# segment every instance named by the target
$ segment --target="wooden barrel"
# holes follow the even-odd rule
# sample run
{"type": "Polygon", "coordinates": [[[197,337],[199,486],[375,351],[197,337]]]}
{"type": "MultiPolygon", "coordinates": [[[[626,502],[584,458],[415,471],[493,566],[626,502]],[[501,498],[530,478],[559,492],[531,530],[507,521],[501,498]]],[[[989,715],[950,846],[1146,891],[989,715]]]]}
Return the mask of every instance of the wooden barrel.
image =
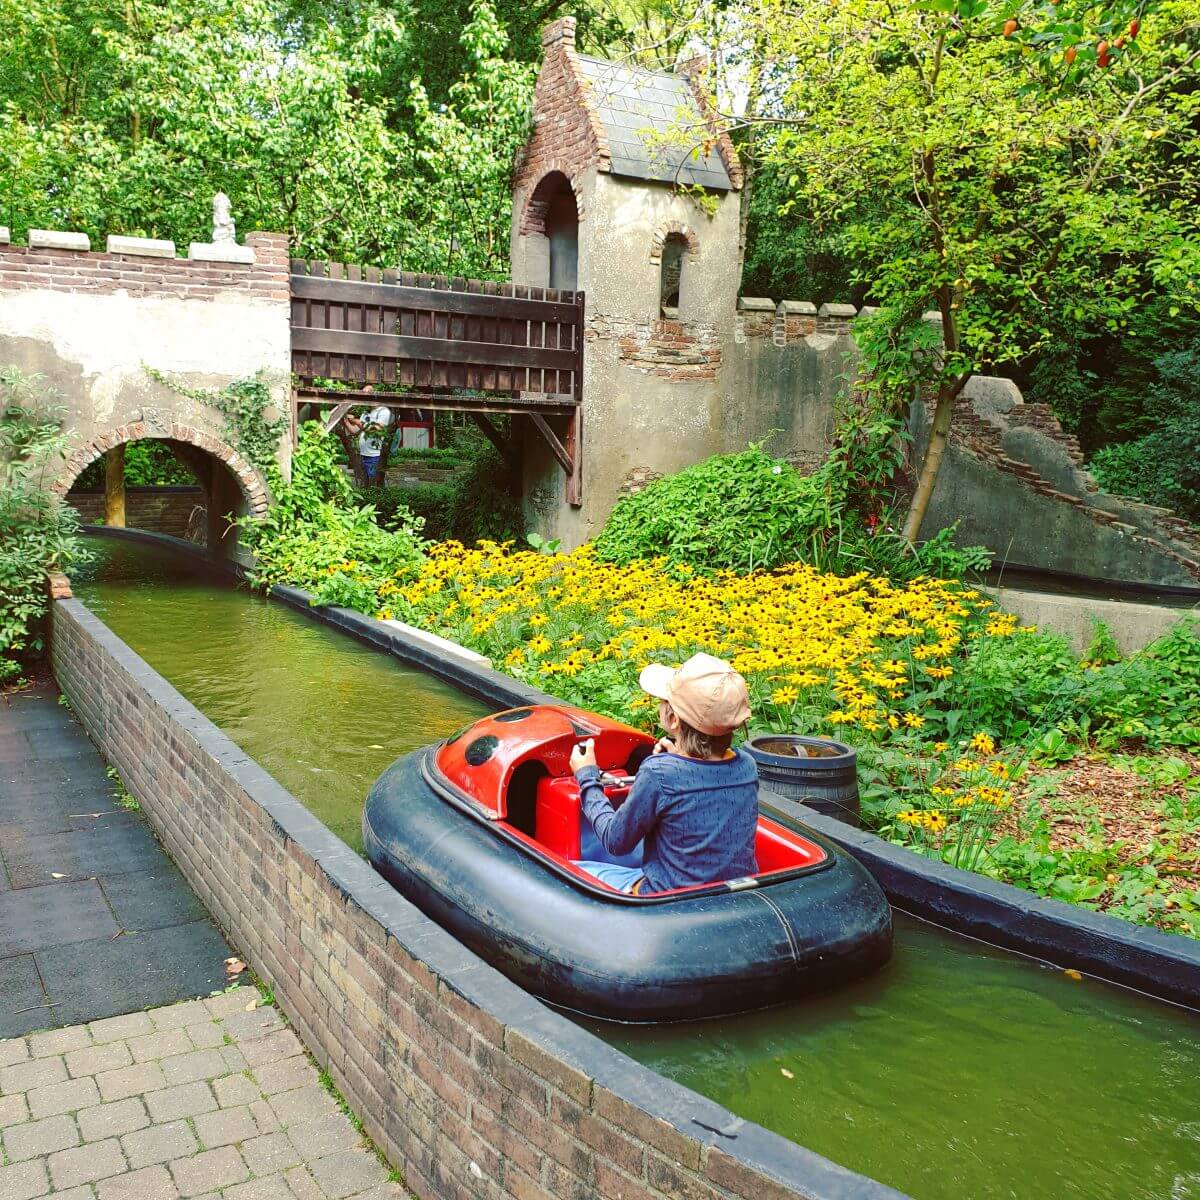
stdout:
{"type": "Polygon", "coordinates": [[[860,806],[857,779],[857,752],[848,745],[829,739],[787,734],[760,733],[750,737],[744,749],[757,761],[759,779],[776,792],[856,827],[860,825],[860,806]]]}

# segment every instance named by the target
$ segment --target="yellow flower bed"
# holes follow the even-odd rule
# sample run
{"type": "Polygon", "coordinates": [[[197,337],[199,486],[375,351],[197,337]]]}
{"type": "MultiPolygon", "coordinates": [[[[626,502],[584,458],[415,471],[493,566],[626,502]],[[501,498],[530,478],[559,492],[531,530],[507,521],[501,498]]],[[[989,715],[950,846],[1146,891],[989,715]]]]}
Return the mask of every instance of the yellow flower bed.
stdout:
{"type": "Polygon", "coordinates": [[[964,865],[973,865],[1011,801],[1009,768],[986,730],[937,741],[925,731],[927,721],[945,737],[943,709],[956,702],[957,671],[978,639],[1008,638],[1019,631],[1015,617],[998,610],[991,599],[958,581],[922,578],[899,586],[865,572],[841,578],[800,564],[769,572],[704,576],[661,559],[620,568],[597,560],[589,544],[569,554],[549,555],[486,542],[473,550],[450,541],[433,546],[418,572],[384,582],[378,593],[380,617],[397,615],[487,655],[505,671],[567,701],[648,729],[655,726],[657,703],[638,690],[637,675],[648,662],[679,663],[700,650],[729,659],[749,682],[755,730],[841,737],[866,754],[869,775],[886,781],[884,800],[870,804],[877,829],[964,865]]]}
{"type": "MultiPolygon", "coordinates": [[[[589,544],[566,555],[548,555],[485,542],[474,550],[451,541],[434,547],[417,575],[386,582],[378,593],[381,615],[400,611],[422,626],[487,654],[507,672],[573,702],[643,726],[651,725],[656,704],[637,690],[639,668],[652,661],[676,663],[701,650],[729,659],[749,680],[755,728],[839,734],[857,743],[901,740],[913,746],[927,720],[924,710],[945,695],[967,647],[976,638],[1006,638],[1016,631],[1016,618],[997,610],[991,599],[959,582],[924,578],[899,586],[865,572],[841,578],[798,564],[768,573],[700,575],[660,559],[623,568],[597,561],[589,544]]],[[[987,733],[969,742],[973,751],[990,755],[995,748],[987,733]]],[[[949,744],[928,742],[921,749],[934,758],[950,750],[949,744]]]]}

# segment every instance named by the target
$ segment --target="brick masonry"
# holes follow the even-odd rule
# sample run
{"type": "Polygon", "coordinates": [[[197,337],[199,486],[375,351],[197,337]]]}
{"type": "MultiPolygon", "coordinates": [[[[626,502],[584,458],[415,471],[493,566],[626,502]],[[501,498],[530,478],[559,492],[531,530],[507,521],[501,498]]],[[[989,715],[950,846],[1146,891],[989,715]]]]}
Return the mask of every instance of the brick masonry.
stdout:
{"type": "Polygon", "coordinates": [[[140,255],[74,250],[37,249],[26,246],[0,244],[0,291],[41,290],[100,293],[125,292],[134,297],[163,296],[191,299],[209,299],[233,289],[246,297],[287,302],[290,298],[287,235],[261,232],[247,234],[244,243],[255,251],[256,261],[253,265],[225,264],[170,258],[150,258],[140,255]]]}
{"type": "Polygon", "coordinates": [[[714,325],[704,322],[688,322],[671,319],[640,321],[593,317],[588,320],[584,336],[590,339],[616,338],[619,351],[619,361],[640,371],[674,382],[681,382],[716,379],[722,360],[719,332],[714,325]]]}
{"type": "Polygon", "coordinates": [[[884,1200],[897,1194],[733,1116],[726,1110],[644,1068],[544,1006],[482,962],[405,900],[73,598],[60,597],[54,604],[52,653],[56,676],[88,731],[136,794],[162,840],[208,908],[261,977],[271,982],[278,1004],[417,1197],[630,1200],[780,1200],[784,1197],[884,1200]]]}
{"type": "MultiPolygon", "coordinates": [[[[126,524],[133,527],[183,538],[187,536],[191,514],[196,507],[205,508],[205,496],[199,487],[131,487],[126,489],[126,524]]],[[[103,523],[105,505],[103,492],[88,492],[72,491],[67,494],[67,502],[76,510],[83,524],[103,523]]]]}
{"type": "Polygon", "coordinates": [[[220,439],[196,427],[179,422],[159,426],[143,420],[120,426],[87,442],[68,457],[59,478],[51,490],[59,496],[66,496],[74,481],[89,464],[117,445],[146,438],[164,438],[185,443],[203,450],[226,465],[236,480],[253,515],[262,515],[269,506],[269,494],[263,477],[238,452],[220,439]]]}
{"type": "Polygon", "coordinates": [[[513,193],[528,196],[521,219],[521,232],[544,234],[547,204],[553,189],[545,190],[538,185],[552,172],[559,172],[571,182],[576,198],[578,217],[582,221],[584,213],[579,177],[591,165],[607,171],[610,160],[607,138],[579,66],[575,46],[575,18],[565,17],[547,26],[543,32],[544,59],[534,88],[534,132],[519,154],[514,170],[513,193]]]}

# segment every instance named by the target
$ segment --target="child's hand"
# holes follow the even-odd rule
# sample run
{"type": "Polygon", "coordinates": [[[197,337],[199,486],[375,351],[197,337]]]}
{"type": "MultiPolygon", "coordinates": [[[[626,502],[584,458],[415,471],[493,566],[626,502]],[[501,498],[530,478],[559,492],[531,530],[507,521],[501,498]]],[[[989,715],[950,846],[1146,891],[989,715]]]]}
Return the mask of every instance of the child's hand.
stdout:
{"type": "Polygon", "coordinates": [[[661,737],[656,744],[655,744],[652,754],[675,753],[675,746],[672,740],[666,737],[661,737]]]}
{"type": "Polygon", "coordinates": [[[594,739],[587,739],[586,741],[573,747],[569,762],[572,771],[576,772],[585,767],[594,767],[598,765],[596,760],[594,739]]]}

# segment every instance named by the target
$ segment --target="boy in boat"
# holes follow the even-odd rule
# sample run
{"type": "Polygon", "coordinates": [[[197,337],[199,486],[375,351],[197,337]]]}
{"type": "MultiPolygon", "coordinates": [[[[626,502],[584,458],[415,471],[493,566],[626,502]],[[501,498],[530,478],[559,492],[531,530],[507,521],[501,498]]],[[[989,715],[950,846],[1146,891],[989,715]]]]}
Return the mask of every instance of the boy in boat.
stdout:
{"type": "Polygon", "coordinates": [[[583,812],[605,850],[614,855],[627,854],[645,839],[641,868],[586,860],[576,864],[598,879],[625,893],[645,894],[739,878],[756,873],[755,845],[758,811],[757,765],[745,751],[731,749],[732,733],[750,718],[746,681],[726,662],[701,652],[677,669],[655,664],[644,668],[638,681],[645,692],[659,700],[659,720],[666,733],[640,767],[626,801],[616,811],[604,793],[591,739],[574,749],[570,762],[581,789],[583,812]]]}

